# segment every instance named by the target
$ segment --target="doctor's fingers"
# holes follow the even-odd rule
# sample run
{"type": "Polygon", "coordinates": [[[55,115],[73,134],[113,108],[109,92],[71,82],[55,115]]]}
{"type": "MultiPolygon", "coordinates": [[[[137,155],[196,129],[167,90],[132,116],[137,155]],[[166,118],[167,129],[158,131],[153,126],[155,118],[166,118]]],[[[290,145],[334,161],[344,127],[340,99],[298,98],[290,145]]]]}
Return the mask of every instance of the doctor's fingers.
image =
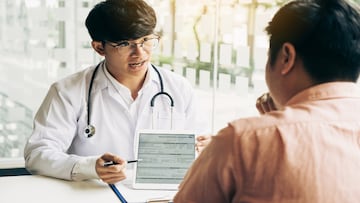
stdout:
{"type": "Polygon", "coordinates": [[[126,179],[126,174],[124,173],[106,173],[108,174],[104,174],[100,176],[100,179],[104,182],[105,182],[109,184],[113,184],[123,180],[126,179]]]}
{"type": "Polygon", "coordinates": [[[101,173],[119,173],[125,170],[126,168],[126,164],[127,166],[126,162],[125,162],[121,164],[114,164],[106,166],[105,166],[99,162],[99,163],[96,164],[96,170],[98,174],[101,173]]]}
{"type": "Polygon", "coordinates": [[[195,148],[198,153],[201,153],[206,146],[211,142],[212,138],[212,136],[210,135],[202,135],[197,137],[197,142],[195,144],[195,148]]]}
{"type": "Polygon", "coordinates": [[[198,142],[205,141],[211,139],[212,135],[200,135],[196,137],[196,139],[198,142]]]}
{"type": "Polygon", "coordinates": [[[113,161],[114,163],[121,164],[125,163],[127,162],[120,157],[116,155],[110,153],[106,153],[102,155],[98,160],[100,163],[100,164],[104,165],[103,164],[108,161],[113,161]]]}
{"type": "Polygon", "coordinates": [[[106,166],[104,164],[104,160],[100,158],[96,161],[96,165],[95,168],[97,173],[99,177],[105,174],[112,173],[124,173],[126,168],[126,162],[124,162],[121,164],[116,163],[112,165],[106,166]]]}
{"type": "Polygon", "coordinates": [[[118,169],[119,167],[118,165],[115,165],[107,167],[105,169],[101,170],[98,171],[98,174],[99,178],[105,182],[110,183],[115,183],[120,181],[126,178],[126,168],[124,168],[120,170],[118,169]]]}
{"type": "Polygon", "coordinates": [[[199,136],[197,139],[197,141],[195,145],[197,147],[204,147],[208,145],[211,141],[212,140],[212,136],[211,135],[208,135],[204,136],[199,136]]]}

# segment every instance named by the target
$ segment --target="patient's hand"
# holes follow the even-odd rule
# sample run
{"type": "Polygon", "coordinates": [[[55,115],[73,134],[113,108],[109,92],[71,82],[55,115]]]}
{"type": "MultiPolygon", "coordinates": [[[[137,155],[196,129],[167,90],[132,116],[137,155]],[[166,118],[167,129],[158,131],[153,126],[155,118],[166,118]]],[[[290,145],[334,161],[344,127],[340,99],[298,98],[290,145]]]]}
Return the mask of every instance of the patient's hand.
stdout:
{"type": "Polygon", "coordinates": [[[276,110],[278,109],[275,104],[272,98],[269,93],[266,93],[262,95],[256,100],[256,107],[260,114],[264,114],[271,111],[276,110]]]}

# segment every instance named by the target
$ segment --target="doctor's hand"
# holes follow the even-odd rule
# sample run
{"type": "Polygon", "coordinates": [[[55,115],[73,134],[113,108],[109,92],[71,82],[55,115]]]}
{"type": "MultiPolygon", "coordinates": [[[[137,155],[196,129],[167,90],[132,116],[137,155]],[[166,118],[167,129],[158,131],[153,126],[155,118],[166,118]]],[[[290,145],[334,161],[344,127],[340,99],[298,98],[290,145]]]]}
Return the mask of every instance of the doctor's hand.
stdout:
{"type": "Polygon", "coordinates": [[[105,182],[109,184],[113,184],[120,181],[125,179],[126,177],[125,171],[127,162],[118,156],[115,155],[110,153],[106,153],[96,160],[96,171],[100,179],[105,182]],[[115,164],[107,166],[104,164],[107,162],[112,162],[115,164]]]}
{"type": "Polygon", "coordinates": [[[195,145],[195,147],[196,151],[200,154],[207,145],[211,142],[212,136],[210,135],[199,135],[201,136],[197,136],[196,141],[197,141],[195,145]]]}
{"type": "Polygon", "coordinates": [[[269,93],[265,93],[259,97],[256,101],[256,107],[260,114],[264,114],[271,111],[276,110],[277,110],[277,107],[276,107],[274,102],[272,98],[269,93]]]}

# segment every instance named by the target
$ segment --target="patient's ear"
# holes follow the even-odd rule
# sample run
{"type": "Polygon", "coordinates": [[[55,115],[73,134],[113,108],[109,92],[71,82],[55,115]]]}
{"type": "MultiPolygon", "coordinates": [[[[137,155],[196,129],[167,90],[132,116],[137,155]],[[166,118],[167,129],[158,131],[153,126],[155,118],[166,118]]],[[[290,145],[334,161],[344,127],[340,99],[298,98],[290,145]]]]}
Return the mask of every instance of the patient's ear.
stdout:
{"type": "Polygon", "coordinates": [[[93,48],[99,55],[104,56],[105,54],[105,52],[104,47],[102,42],[98,41],[92,41],[91,44],[93,48]]]}
{"type": "Polygon", "coordinates": [[[281,52],[280,50],[281,56],[281,61],[282,65],[281,74],[284,75],[289,73],[293,68],[295,64],[296,55],[296,51],[294,46],[290,43],[284,43],[281,48],[281,52]]]}

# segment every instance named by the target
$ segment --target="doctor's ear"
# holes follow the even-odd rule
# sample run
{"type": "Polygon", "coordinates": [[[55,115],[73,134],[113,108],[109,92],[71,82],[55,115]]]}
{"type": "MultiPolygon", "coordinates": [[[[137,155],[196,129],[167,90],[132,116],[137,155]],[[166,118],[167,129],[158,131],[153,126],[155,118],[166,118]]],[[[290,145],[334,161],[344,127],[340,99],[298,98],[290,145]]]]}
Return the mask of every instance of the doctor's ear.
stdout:
{"type": "Polygon", "coordinates": [[[105,54],[104,46],[102,42],[98,41],[92,41],[91,44],[93,48],[99,55],[104,56],[105,54]]]}

